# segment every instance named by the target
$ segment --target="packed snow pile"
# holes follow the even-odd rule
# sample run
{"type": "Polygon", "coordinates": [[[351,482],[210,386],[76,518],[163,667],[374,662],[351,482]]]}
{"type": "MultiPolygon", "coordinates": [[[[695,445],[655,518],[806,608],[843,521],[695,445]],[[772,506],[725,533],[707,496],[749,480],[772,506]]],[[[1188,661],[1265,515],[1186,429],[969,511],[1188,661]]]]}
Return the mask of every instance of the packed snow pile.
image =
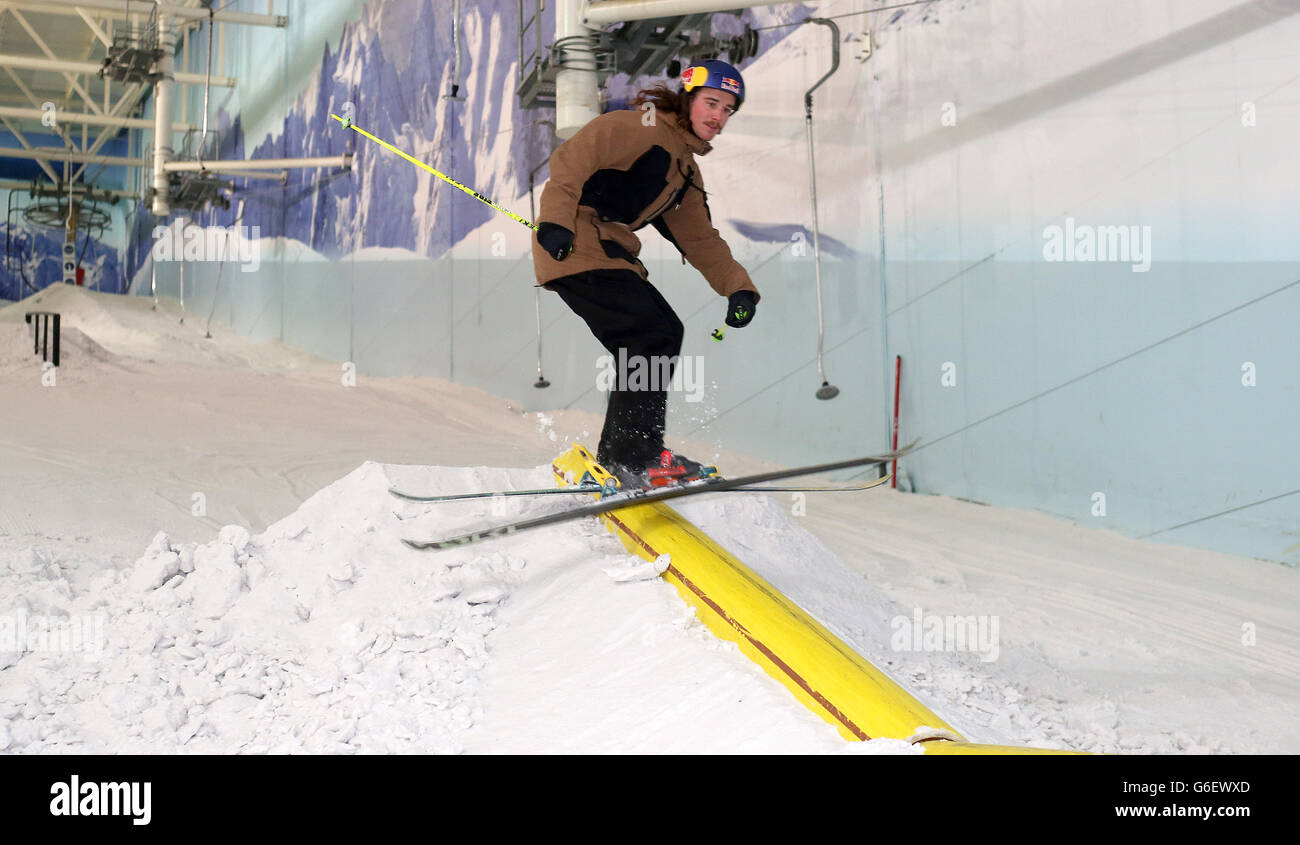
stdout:
{"type": "MultiPolygon", "coordinates": [[[[105,308],[102,299],[111,295],[94,293],[78,287],[60,284],[52,286],[19,302],[0,308],[0,364],[1,372],[9,372],[30,365],[40,368],[40,354],[33,355],[34,325],[26,322],[27,314],[33,312],[57,313],[60,317],[60,376],[83,374],[97,369],[102,365],[120,365],[124,356],[107,348],[105,343],[125,351],[157,345],[156,335],[124,325],[113,312],[105,308]]],[[[42,332],[51,348],[53,344],[53,326],[51,322],[42,332]]],[[[135,305],[148,307],[147,302],[141,301],[135,305]]]]}
{"type": "Polygon", "coordinates": [[[22,630],[0,631],[4,683],[0,685],[0,742],[8,751],[149,752],[455,752],[478,711],[475,693],[497,607],[526,563],[486,548],[423,556],[400,545],[403,506],[393,504],[384,467],[369,462],[309,499],[299,510],[256,537],[232,524],[210,543],[174,545],[160,532],[130,570],[73,571],[33,549],[11,562],[0,578],[22,630]]]}
{"type": "MultiPolygon", "coordinates": [[[[564,497],[422,504],[389,496],[388,487],[433,493],[546,485],[550,470],[413,467],[367,463],[310,497],[297,511],[256,535],[229,524],[210,543],[174,543],[161,531],[132,565],[116,570],[80,554],[30,547],[0,565],[0,592],[11,598],[0,622],[0,749],[12,753],[455,753],[461,751],[810,751],[828,753],[917,753],[904,742],[880,740],[870,749],[850,749],[837,733],[740,654],[734,645],[717,640],[658,575],[668,561],[641,562],[593,520],[441,552],[418,552],[401,544],[402,537],[433,537],[568,506],[564,497]]],[[[748,495],[747,511],[763,510],[762,497],[748,495]]],[[[797,538],[775,549],[798,557],[797,538]]]]}
{"type": "Polygon", "coordinates": [[[66,370],[72,370],[77,362],[75,351],[81,337],[89,336],[101,349],[112,355],[175,364],[292,370],[323,362],[312,355],[279,342],[259,342],[240,336],[217,321],[208,326],[208,307],[198,312],[169,297],[152,298],[101,293],[73,285],[55,284],[18,302],[0,306],[0,331],[17,323],[27,330],[30,352],[31,328],[24,323],[27,312],[40,311],[59,313],[64,344],[74,345],[74,356],[60,363],[66,370]]]}
{"type": "MultiPolygon", "coordinates": [[[[0,322],[0,375],[15,374],[28,371],[37,378],[44,368],[41,352],[34,345],[34,340],[39,337],[32,326],[21,323],[0,322]]],[[[75,326],[61,325],[59,348],[61,374],[70,374],[75,371],[82,373],[118,364],[121,359],[107,350],[75,326]]],[[[52,361],[53,351],[53,335],[46,335],[46,361],[52,361]]]]}
{"type": "MultiPolygon", "coordinates": [[[[0,562],[0,594],[10,598],[0,615],[0,750],[11,752],[161,753],[616,752],[918,753],[897,739],[850,744],[735,649],[708,631],[670,585],[657,576],[667,561],[646,562],[631,556],[593,519],[444,551],[420,553],[400,543],[402,538],[434,539],[570,506],[566,496],[420,503],[396,499],[387,489],[439,493],[547,486],[549,466],[526,469],[423,467],[367,463],[325,488],[259,535],[229,524],[207,543],[176,543],[160,532],[132,564],[115,568],[75,548],[30,546],[0,562]]],[[[989,649],[958,652],[898,647],[913,612],[853,570],[789,515],[781,496],[709,494],[679,504],[685,515],[973,741],[1111,752],[1221,752],[1235,750],[1203,732],[1136,719],[1129,695],[1081,682],[1055,665],[1056,640],[1010,633],[989,649]]]]}
{"type": "MultiPolygon", "coordinates": [[[[686,748],[799,750],[842,751],[845,744],[828,725],[801,707],[730,645],[716,640],[657,574],[663,567],[631,557],[594,521],[441,552],[419,552],[402,545],[401,538],[443,536],[516,516],[567,507],[561,498],[452,502],[434,505],[402,501],[387,493],[395,481],[405,490],[434,493],[546,485],[550,468],[520,469],[401,467],[368,462],[312,496],[298,510],[256,535],[229,524],[210,543],[174,543],[161,531],[132,565],[115,570],[84,554],[30,547],[0,565],[0,592],[10,598],[0,624],[0,749],[13,753],[457,753],[473,738],[473,750],[560,749],[576,737],[582,750],[662,748],[669,735],[686,748]],[[756,736],[736,718],[737,708],[760,718],[766,729],[756,736]],[[678,722],[681,700],[693,700],[693,728],[678,722]],[[548,690],[557,688],[563,702],[531,712],[548,690]],[[518,591],[521,604],[499,629],[518,591]],[[488,714],[485,733],[470,733],[488,714]]],[[[903,743],[882,743],[875,752],[912,753],[903,743]]]]}

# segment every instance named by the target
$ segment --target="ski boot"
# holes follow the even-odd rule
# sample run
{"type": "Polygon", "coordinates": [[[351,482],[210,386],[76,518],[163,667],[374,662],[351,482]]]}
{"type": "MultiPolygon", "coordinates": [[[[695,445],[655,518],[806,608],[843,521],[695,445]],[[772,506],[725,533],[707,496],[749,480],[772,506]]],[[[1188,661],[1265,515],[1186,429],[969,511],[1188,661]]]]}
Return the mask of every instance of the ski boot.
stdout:
{"type": "Polygon", "coordinates": [[[609,471],[618,479],[623,490],[630,491],[657,488],[714,478],[720,480],[716,466],[702,464],[664,449],[657,461],[645,466],[630,466],[618,464],[608,467],[609,471]]]}

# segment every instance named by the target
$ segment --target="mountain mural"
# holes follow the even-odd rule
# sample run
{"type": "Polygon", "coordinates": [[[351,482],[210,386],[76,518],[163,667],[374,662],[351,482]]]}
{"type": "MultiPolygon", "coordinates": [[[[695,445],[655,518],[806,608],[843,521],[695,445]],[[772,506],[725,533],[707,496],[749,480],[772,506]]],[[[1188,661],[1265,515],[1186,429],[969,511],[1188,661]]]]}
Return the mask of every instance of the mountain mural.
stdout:
{"type": "MultiPolygon", "coordinates": [[[[239,121],[222,112],[215,117],[226,141],[218,156],[224,159],[329,156],[354,151],[352,172],[292,169],[286,187],[250,181],[241,219],[235,206],[211,215],[212,224],[258,226],[263,237],[283,237],[299,241],[331,259],[368,247],[402,248],[432,259],[441,255],[496,213],[329,118],[352,103],[356,125],[489,197],[508,203],[527,194],[528,173],[550,155],[552,109],[521,110],[516,95],[518,6],[515,0],[487,0],[465,5],[462,27],[462,77],[458,99],[448,99],[455,63],[452,21],[446,5],[429,0],[376,0],[364,6],[360,19],[346,25],[336,49],[325,48],[318,71],[295,100],[277,136],[263,138],[249,150],[239,121]]],[[[715,33],[739,32],[744,23],[763,26],[801,20],[812,7],[797,4],[774,9],[715,15],[715,33]]],[[[634,92],[656,80],[617,75],[606,86],[609,107],[620,107],[634,92]]],[[[149,229],[133,232],[127,263],[133,272],[143,265],[149,246],[149,229]]],[[[760,41],[760,55],[791,32],[791,27],[765,31],[760,41]]]]}
{"type": "MultiPolygon", "coordinates": [[[[15,221],[4,224],[6,251],[4,262],[0,266],[0,299],[15,300],[21,299],[62,280],[61,256],[64,234],[62,229],[36,226],[15,221]]],[[[120,250],[83,235],[77,239],[78,263],[85,270],[84,285],[106,292],[126,293],[125,278],[120,265],[120,250]]]]}

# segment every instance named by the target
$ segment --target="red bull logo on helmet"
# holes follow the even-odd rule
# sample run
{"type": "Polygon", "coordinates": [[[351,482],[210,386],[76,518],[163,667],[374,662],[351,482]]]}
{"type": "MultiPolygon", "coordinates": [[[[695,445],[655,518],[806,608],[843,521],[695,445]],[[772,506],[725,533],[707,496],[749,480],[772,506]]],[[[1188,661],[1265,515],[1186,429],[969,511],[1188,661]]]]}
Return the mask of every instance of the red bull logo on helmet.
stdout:
{"type": "Polygon", "coordinates": [[[722,90],[730,92],[739,97],[740,93],[740,84],[737,80],[725,76],[721,78],[720,87],[722,90]]]}
{"type": "Polygon", "coordinates": [[[694,66],[688,68],[682,72],[681,79],[684,89],[688,92],[705,83],[708,77],[708,72],[706,68],[701,66],[694,66]]]}

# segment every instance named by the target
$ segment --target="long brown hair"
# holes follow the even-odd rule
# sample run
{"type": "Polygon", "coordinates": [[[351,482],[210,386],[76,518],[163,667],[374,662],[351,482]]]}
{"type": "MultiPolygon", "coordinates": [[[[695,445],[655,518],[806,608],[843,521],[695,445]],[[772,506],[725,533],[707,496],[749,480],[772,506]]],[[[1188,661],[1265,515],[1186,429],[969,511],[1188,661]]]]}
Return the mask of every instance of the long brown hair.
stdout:
{"type": "Polygon", "coordinates": [[[660,82],[647,89],[642,89],[630,103],[633,108],[638,108],[647,103],[652,103],[656,110],[661,110],[684,117],[690,116],[690,104],[694,94],[683,91],[670,89],[666,82],[660,82]]]}

